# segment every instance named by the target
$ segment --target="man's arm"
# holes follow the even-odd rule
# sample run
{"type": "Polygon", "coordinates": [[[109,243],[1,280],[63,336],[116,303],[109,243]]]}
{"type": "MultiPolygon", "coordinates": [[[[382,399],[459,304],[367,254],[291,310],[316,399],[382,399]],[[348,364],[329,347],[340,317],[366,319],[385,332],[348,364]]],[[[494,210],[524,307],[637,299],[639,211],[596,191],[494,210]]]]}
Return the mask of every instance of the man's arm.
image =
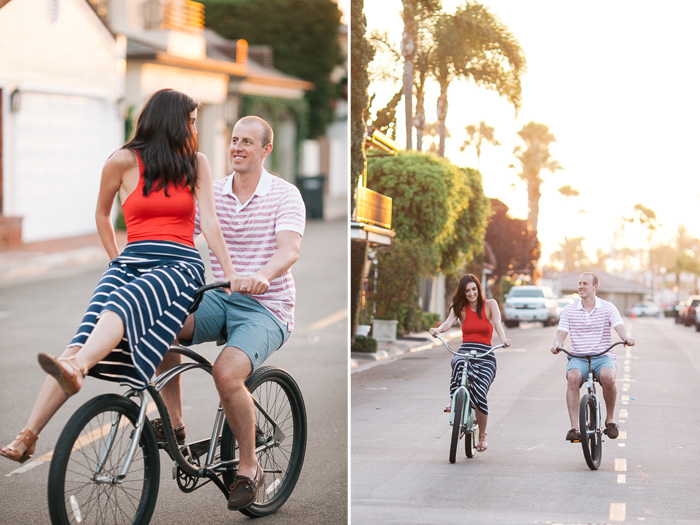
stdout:
{"type": "Polygon", "coordinates": [[[283,230],[276,233],[277,249],[267,263],[259,270],[254,274],[248,278],[248,289],[252,295],[260,295],[265,293],[268,289],[271,281],[285,273],[298,259],[302,237],[299,233],[289,230],[283,230]]]}
{"type": "Polygon", "coordinates": [[[568,332],[561,330],[557,330],[557,332],[551,351],[554,355],[560,352],[556,349],[563,346],[565,342],[568,332]]]}
{"type": "Polygon", "coordinates": [[[631,338],[627,329],[624,324],[620,324],[616,326],[615,325],[614,329],[627,346],[635,346],[635,339],[631,338]]]}

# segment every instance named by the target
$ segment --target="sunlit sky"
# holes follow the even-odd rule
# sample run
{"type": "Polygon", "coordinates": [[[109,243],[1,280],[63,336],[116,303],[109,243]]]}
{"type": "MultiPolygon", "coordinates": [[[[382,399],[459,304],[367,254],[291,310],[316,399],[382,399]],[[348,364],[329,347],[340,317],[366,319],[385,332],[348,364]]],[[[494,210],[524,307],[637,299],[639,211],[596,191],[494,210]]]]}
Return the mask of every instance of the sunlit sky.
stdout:
{"type": "MultiPolygon", "coordinates": [[[[549,263],[549,256],[565,237],[586,237],[585,248],[591,258],[599,247],[609,251],[622,216],[633,216],[633,206],[639,202],[655,211],[662,226],[654,239],[655,243],[673,238],[680,223],[686,224],[691,235],[700,237],[700,180],[697,159],[700,115],[699,76],[695,53],[700,4],[692,2],[585,2],[494,0],[483,3],[498,15],[519,41],[527,59],[527,72],[523,80],[523,105],[517,116],[507,100],[462,80],[453,82],[448,93],[447,127],[453,137],[447,140],[446,154],[456,165],[478,167],[473,147],[462,153],[458,150],[466,138],[465,126],[483,120],[494,129],[501,147],[484,146],[480,157],[486,195],[506,202],[513,217],[527,218],[526,186],[508,166],[517,163],[512,154],[518,131],[530,120],[547,125],[557,140],[549,149],[565,169],[552,174],[544,171],[538,230],[543,252],[542,262],[549,263]],[[557,190],[567,184],[580,191],[580,197],[565,199],[557,190]]],[[[386,30],[398,49],[402,31],[401,0],[365,1],[365,12],[369,29],[386,30]]],[[[369,87],[377,95],[372,108],[372,116],[389,101],[399,85],[386,82],[369,87]]],[[[640,226],[627,226],[616,246],[646,246],[640,226]]],[[[435,83],[426,98],[426,122],[437,121],[435,108],[440,89],[435,83]]],[[[405,144],[403,101],[398,112],[398,143],[405,144]]],[[[444,11],[453,12],[460,1],[443,0],[444,11]]]]}

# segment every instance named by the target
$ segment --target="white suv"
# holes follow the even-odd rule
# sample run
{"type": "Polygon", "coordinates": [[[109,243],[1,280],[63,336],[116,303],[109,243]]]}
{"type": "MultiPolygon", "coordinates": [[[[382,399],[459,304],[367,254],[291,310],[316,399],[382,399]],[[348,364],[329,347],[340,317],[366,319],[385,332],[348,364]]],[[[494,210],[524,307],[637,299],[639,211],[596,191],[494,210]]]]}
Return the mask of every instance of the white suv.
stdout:
{"type": "Polygon", "coordinates": [[[560,308],[550,288],[549,287],[524,285],[512,287],[506,298],[504,312],[504,324],[508,327],[517,327],[521,321],[540,321],[546,326],[551,326],[558,321],[560,314],[560,308]]]}

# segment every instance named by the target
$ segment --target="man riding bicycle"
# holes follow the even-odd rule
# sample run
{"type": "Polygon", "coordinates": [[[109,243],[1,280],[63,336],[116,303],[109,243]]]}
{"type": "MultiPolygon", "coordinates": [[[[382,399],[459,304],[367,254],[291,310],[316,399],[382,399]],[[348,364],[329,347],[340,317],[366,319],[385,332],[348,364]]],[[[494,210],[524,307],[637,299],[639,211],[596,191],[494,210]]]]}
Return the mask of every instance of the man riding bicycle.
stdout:
{"type": "MultiPolygon", "coordinates": [[[[557,355],[559,347],[563,347],[567,334],[571,336],[571,353],[578,357],[602,352],[612,344],[611,327],[615,330],[627,346],[634,346],[635,342],[630,336],[616,307],[611,303],[596,296],[599,285],[599,278],[594,273],[586,272],[579,277],[578,290],[580,300],[573,304],[567,305],[562,312],[557,332],[551,352],[557,355]]],[[[613,440],[619,436],[619,427],[614,421],[614,416],[617,393],[615,351],[611,351],[590,360],[595,379],[601,384],[606,407],[605,434],[613,440]]],[[[566,434],[566,439],[572,442],[580,440],[580,432],[578,428],[578,414],[580,398],[579,391],[588,373],[588,362],[586,358],[569,357],[566,372],[567,384],[566,399],[568,411],[572,427],[566,434]]]]}
{"type": "MultiPolygon", "coordinates": [[[[207,292],[195,314],[189,315],[178,337],[181,344],[196,344],[225,338],[225,346],[215,362],[212,373],[226,417],[239,445],[240,459],[238,472],[230,489],[228,509],[239,510],[253,503],[264,480],[264,473],[255,456],[256,437],[254,404],[244,382],[248,376],[287,340],[293,328],[294,317],[295,285],[290,269],[297,259],[305,226],[305,207],[298,189],[293,185],[267,172],[262,165],[272,150],[273,133],[270,127],[262,118],[248,116],[239,120],[234,127],[229,153],[233,174],[214,183],[216,211],[237,276],[231,284],[231,296],[218,289],[207,292]]],[[[179,381],[170,381],[162,391],[178,441],[185,439],[179,381]]],[[[159,373],[180,363],[180,354],[168,353],[159,368],[159,373]]],[[[217,260],[211,258],[214,279],[223,280],[223,274],[217,260]]],[[[154,425],[158,439],[164,440],[162,429],[154,425]]],[[[195,220],[195,235],[199,234],[199,214],[195,220]]]]}

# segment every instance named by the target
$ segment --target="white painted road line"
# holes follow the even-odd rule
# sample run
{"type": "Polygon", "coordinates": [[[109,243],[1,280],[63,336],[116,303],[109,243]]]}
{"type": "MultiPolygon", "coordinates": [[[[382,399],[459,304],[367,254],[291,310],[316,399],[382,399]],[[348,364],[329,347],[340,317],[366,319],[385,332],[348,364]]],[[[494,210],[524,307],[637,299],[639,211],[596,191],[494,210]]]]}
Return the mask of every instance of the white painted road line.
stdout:
{"type": "Polygon", "coordinates": [[[626,472],[627,470],[627,462],[625,458],[615,458],[614,461],[614,470],[617,472],[626,472]]]}
{"type": "Polygon", "coordinates": [[[626,517],[626,503],[611,503],[609,513],[609,520],[615,522],[621,522],[625,521],[626,517]]]}
{"type": "Polygon", "coordinates": [[[348,316],[348,310],[349,309],[345,308],[309,325],[309,330],[315,331],[323,329],[347,318],[348,316]]]}
{"type": "Polygon", "coordinates": [[[623,409],[619,411],[619,416],[618,416],[620,419],[629,417],[628,416],[628,411],[625,409],[623,409]]]}
{"type": "Polygon", "coordinates": [[[620,484],[625,484],[626,482],[626,474],[618,474],[617,477],[617,483],[620,484]]]}

